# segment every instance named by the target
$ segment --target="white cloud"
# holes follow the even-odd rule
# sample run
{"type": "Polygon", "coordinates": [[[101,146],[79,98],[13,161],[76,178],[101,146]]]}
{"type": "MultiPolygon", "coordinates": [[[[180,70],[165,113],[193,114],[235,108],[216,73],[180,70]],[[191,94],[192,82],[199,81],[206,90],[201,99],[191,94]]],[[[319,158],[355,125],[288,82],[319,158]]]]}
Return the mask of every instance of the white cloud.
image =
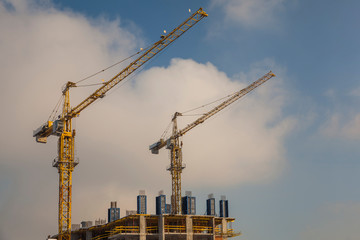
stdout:
{"type": "Polygon", "coordinates": [[[342,130],[345,136],[349,137],[351,139],[355,139],[359,140],[360,138],[360,113],[358,113],[344,126],[342,130]]]}
{"type": "Polygon", "coordinates": [[[320,128],[320,132],[324,135],[328,137],[337,138],[343,138],[353,140],[359,140],[360,138],[360,113],[354,116],[349,120],[344,120],[339,114],[335,114],[331,116],[327,122],[325,122],[324,126],[320,128]],[[346,122],[341,122],[341,120],[343,120],[346,122]]]}
{"type": "Polygon", "coordinates": [[[320,128],[320,133],[327,137],[335,138],[339,138],[353,140],[360,140],[360,113],[343,113],[343,111],[339,111],[341,112],[336,112],[329,116],[329,117],[325,122],[320,128]]]}
{"type": "MultiPolygon", "coordinates": [[[[129,55],[141,44],[135,31],[121,27],[120,20],[110,22],[102,19],[88,20],[84,16],[70,12],[62,12],[50,6],[27,5],[25,1],[16,1],[11,8],[0,1],[0,63],[3,92],[0,96],[2,135],[0,142],[1,161],[0,176],[0,194],[7,197],[0,199],[0,237],[6,239],[38,239],[56,231],[57,201],[57,170],[51,168],[51,162],[56,154],[56,140],[52,137],[46,145],[37,144],[31,136],[33,130],[46,120],[61,93],[61,86],[68,80],[75,81],[129,55]],[[18,226],[22,226],[22,231],[18,231],[18,226]]],[[[200,64],[191,60],[173,59],[167,68],[155,67],[137,74],[136,81],[124,85],[84,111],[75,122],[77,133],[76,142],[77,154],[81,161],[73,176],[73,223],[92,218],[104,217],[109,201],[118,200],[122,210],[135,208],[135,199],[138,189],[145,189],[153,197],[159,189],[170,189],[170,174],[164,170],[168,162],[168,154],[164,148],[159,156],[151,155],[147,147],[159,138],[175,111],[187,110],[221,97],[245,86],[269,70],[255,65],[253,71],[241,74],[232,80],[212,64],[200,64]]],[[[294,125],[294,120],[283,116],[282,110],[286,103],[287,95],[280,83],[282,78],[280,74],[233,106],[184,136],[184,160],[188,166],[183,175],[183,183],[190,186],[220,186],[250,182],[265,182],[277,176],[286,162],[283,143],[285,138],[294,125]]],[[[78,88],[71,91],[71,101],[74,105],[90,93],[86,90],[78,88]]],[[[118,69],[99,77],[107,79],[118,69]]],[[[186,118],[179,123],[180,127],[192,120],[186,118]]]]}
{"type": "Polygon", "coordinates": [[[334,89],[327,89],[329,90],[325,91],[323,95],[331,99],[334,99],[336,97],[336,93],[334,89]]]}
{"type": "Polygon", "coordinates": [[[338,203],[328,204],[322,207],[319,211],[315,213],[313,218],[309,219],[308,225],[306,229],[302,234],[299,239],[336,240],[338,239],[355,240],[359,238],[358,234],[357,234],[360,223],[360,203],[352,202],[346,203],[338,203]]]}
{"type": "Polygon", "coordinates": [[[352,96],[356,97],[360,97],[360,87],[356,88],[355,88],[351,91],[350,91],[349,95],[352,96]]]}
{"type": "Polygon", "coordinates": [[[346,97],[348,102],[345,104],[340,97],[345,97],[340,95],[334,89],[330,89],[326,91],[324,95],[330,100],[332,105],[334,109],[329,112],[327,118],[324,123],[319,129],[320,133],[326,137],[346,139],[353,140],[360,140],[360,112],[354,110],[352,102],[356,105],[358,101],[357,97],[360,96],[360,88],[354,88],[348,92],[346,97]]]}
{"type": "Polygon", "coordinates": [[[230,22],[234,22],[243,26],[247,27],[251,27],[262,28],[266,26],[273,25],[277,22],[277,15],[279,15],[279,12],[283,11],[285,7],[285,2],[288,0],[224,0],[213,0],[212,2],[213,6],[223,8],[226,15],[225,17],[226,21],[230,22]]]}
{"type": "MultiPolygon", "coordinates": [[[[293,119],[284,119],[281,115],[281,109],[285,103],[284,95],[278,92],[279,84],[275,83],[282,80],[275,78],[246,97],[237,104],[220,113],[212,119],[192,130],[183,137],[184,147],[183,151],[184,159],[188,167],[184,172],[184,182],[191,182],[192,186],[215,185],[220,186],[245,182],[265,181],[273,178],[284,163],[284,157],[283,140],[293,125],[293,119]],[[211,181],[208,176],[213,176],[211,181]]],[[[120,145],[121,151],[136,159],[150,159],[145,168],[136,170],[145,173],[149,171],[153,173],[161,171],[169,164],[167,149],[163,149],[159,157],[149,155],[147,146],[157,141],[170,121],[173,112],[191,109],[247,86],[243,83],[232,81],[223,73],[219,72],[212,64],[200,64],[190,60],[174,59],[168,68],[153,68],[139,76],[136,85],[121,92],[121,100],[111,100],[112,109],[106,110],[114,113],[114,118],[106,120],[108,124],[116,126],[113,132],[127,136],[120,145]],[[134,126],[135,130],[128,126],[134,126]],[[135,153],[132,149],[138,149],[135,153]]],[[[179,128],[184,127],[195,119],[183,117],[179,122],[179,128]]],[[[112,139],[103,139],[111,144],[112,139]]]]}

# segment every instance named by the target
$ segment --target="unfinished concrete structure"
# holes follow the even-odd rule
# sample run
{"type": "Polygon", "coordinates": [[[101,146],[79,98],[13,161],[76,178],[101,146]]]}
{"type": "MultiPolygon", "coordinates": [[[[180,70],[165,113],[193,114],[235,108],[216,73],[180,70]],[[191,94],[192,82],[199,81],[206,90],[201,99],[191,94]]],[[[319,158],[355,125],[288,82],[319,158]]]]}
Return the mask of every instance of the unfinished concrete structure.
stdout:
{"type": "Polygon", "coordinates": [[[232,223],[236,219],[232,218],[228,218],[211,216],[193,215],[149,215],[137,214],[124,217],[120,219],[103,225],[80,229],[71,232],[71,240],[103,240],[107,239],[112,240],[219,240],[240,235],[240,233],[235,233],[232,227],[232,223]]]}

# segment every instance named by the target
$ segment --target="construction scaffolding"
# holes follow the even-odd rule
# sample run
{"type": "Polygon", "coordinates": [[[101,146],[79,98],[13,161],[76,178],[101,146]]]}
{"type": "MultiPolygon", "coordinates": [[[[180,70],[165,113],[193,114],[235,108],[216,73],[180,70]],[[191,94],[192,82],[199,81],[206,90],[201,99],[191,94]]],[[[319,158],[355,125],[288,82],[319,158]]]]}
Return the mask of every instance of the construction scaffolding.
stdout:
{"type": "MultiPolygon", "coordinates": [[[[71,232],[71,240],[155,240],[220,240],[229,238],[240,235],[240,232],[236,233],[232,227],[232,223],[236,219],[212,216],[186,215],[159,215],[137,214],[124,217],[115,221],[102,225],[95,226],[87,228],[81,228],[71,232]]],[[[57,236],[52,237],[57,239],[57,236]]]]}

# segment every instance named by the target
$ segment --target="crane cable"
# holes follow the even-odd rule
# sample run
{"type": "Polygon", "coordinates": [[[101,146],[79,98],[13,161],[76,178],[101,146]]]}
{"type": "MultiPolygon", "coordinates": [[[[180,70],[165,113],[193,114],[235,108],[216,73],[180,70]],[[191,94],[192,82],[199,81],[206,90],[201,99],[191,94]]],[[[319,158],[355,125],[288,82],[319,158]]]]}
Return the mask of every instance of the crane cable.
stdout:
{"type": "MultiPolygon", "coordinates": [[[[146,50],[150,48],[150,47],[154,44],[150,45],[144,49],[141,48],[141,50],[133,54],[128,57],[117,62],[91,75],[80,80],[74,83],[77,84],[84,81],[101,73],[104,72],[109,69],[119,64],[124,62],[129,59],[130,59],[135,56],[146,50]]],[[[84,87],[98,85],[103,84],[104,83],[95,83],[97,84],[92,84],[76,86],[79,87],[84,87]]]]}
{"type": "MultiPolygon", "coordinates": [[[[234,96],[237,92],[235,92],[226,96],[211,102],[195,108],[182,112],[180,116],[201,116],[205,115],[205,113],[191,114],[185,114],[199,109],[202,108],[206,107],[210,105],[230,97],[234,96]]],[[[165,137],[168,133],[170,127],[172,123],[172,121],[170,121],[170,122],[161,136],[161,139],[165,138],[165,137]]]]}
{"type": "Polygon", "coordinates": [[[59,99],[53,110],[50,115],[48,119],[48,121],[50,120],[54,120],[58,112],[62,101],[63,101],[64,97],[64,95],[62,94],[59,99]]]}
{"type": "MultiPolygon", "coordinates": [[[[139,54],[144,51],[148,50],[150,47],[154,45],[153,43],[145,48],[141,48],[140,51],[137,52],[124,59],[113,64],[108,67],[105,68],[74,83],[77,84],[84,81],[89,79],[121,63],[139,54]]],[[[54,119],[57,114],[63,95],[62,95],[59,100],[55,107],[51,113],[48,119],[49,121],[51,118],[54,119]]],[[[93,83],[95,84],[77,85],[75,86],[77,87],[86,87],[100,85],[105,84],[103,83],[93,83]]],[[[122,85],[127,82],[130,79],[127,79],[122,85]]],[[[164,133],[163,135],[167,132],[169,127],[167,127],[167,129],[164,133]]],[[[172,41],[169,45],[169,46],[172,45],[173,42],[172,41]]],[[[162,53],[161,51],[160,56],[162,53]]],[[[190,109],[188,112],[191,111],[190,109]]],[[[171,124],[170,122],[169,126],[171,124]]],[[[157,57],[159,56],[154,56],[157,57]]],[[[121,85],[120,86],[117,87],[120,87],[121,85]]]]}
{"type": "MultiPolygon", "coordinates": [[[[153,45],[150,45],[144,49],[141,48],[141,50],[132,55],[105,68],[95,73],[76,82],[74,83],[77,84],[95,76],[127,60],[132,58],[133,57],[150,48],[153,45]]],[[[59,108],[63,99],[63,95],[61,95],[60,98],[52,111],[48,118],[48,122],[50,120],[54,120],[59,110],[59,108]]],[[[100,85],[105,84],[103,83],[93,83],[95,84],[80,85],[76,85],[76,87],[86,87],[100,85]]]]}
{"type": "Polygon", "coordinates": [[[190,116],[201,115],[205,115],[203,114],[199,114],[183,115],[186,113],[194,111],[198,109],[203,108],[210,105],[220,101],[224,99],[229,98],[235,95],[238,92],[235,92],[231,94],[216,100],[204,105],[188,110],[184,112],[182,112],[182,116],[190,116]]]}
{"type": "MultiPolygon", "coordinates": [[[[134,79],[138,74],[144,70],[145,65],[149,65],[150,63],[154,61],[163,54],[165,53],[163,52],[161,52],[157,54],[139,68],[139,70],[134,73],[129,77],[128,77],[115,87],[114,86],[114,90],[115,90],[121,87],[127,83],[128,82],[134,79]]],[[[135,55],[147,50],[147,49],[151,48],[151,47],[156,44],[151,44],[153,45],[150,45],[144,49],[143,49],[137,53],[131,56],[135,56],[135,55]]],[[[172,46],[172,45],[174,41],[169,44],[168,43],[168,47],[172,46]]],[[[116,91],[112,91],[112,92],[107,93],[108,96],[114,92],[116,91]]],[[[93,84],[95,85],[99,85],[104,83],[97,83],[99,84],[93,84]]]]}
{"type": "Polygon", "coordinates": [[[162,134],[160,139],[166,138],[165,137],[168,132],[170,127],[171,127],[172,121],[168,124],[168,125],[163,133],[164,134],[162,134]]]}

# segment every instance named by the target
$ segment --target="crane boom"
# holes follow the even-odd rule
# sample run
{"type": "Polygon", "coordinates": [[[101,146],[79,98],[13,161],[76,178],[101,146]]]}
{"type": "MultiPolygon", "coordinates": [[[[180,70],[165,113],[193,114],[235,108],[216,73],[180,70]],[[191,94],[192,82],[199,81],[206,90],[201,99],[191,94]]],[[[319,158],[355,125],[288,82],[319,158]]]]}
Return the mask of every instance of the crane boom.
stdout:
{"type": "Polygon", "coordinates": [[[171,172],[172,180],[172,185],[171,208],[172,214],[181,214],[181,174],[183,169],[185,168],[182,163],[182,145],[180,142],[179,138],[192,129],[236,101],[267,81],[276,75],[270,71],[262,77],[257,80],[244,89],[242,89],[234,94],[229,98],[193,122],[189,124],[184,128],[182,130],[178,130],[177,125],[177,117],[183,115],[177,111],[173,116],[172,121],[173,125],[172,134],[167,140],[161,139],[157,142],[151,145],[149,148],[153,154],[158,154],[159,150],[165,146],[170,150],[170,167],[167,169],[171,172]]]}
{"type": "Polygon", "coordinates": [[[179,131],[178,135],[181,136],[193,128],[202,123],[209,118],[228,106],[256,88],[264,83],[271,78],[275,76],[275,73],[274,75],[271,71],[265,75],[254,82],[245,88],[237,92],[230,98],[220,104],[190,124],[186,126],[186,127],[179,131]]]}
{"type": "Polygon", "coordinates": [[[93,102],[99,98],[103,97],[108,91],[125,78],[139,68],[157,54],[173,42],[189,29],[202,19],[208,16],[207,13],[200,8],[199,10],[195,12],[186,20],[180,25],[172,31],[167,35],[161,37],[163,38],[151,46],[148,50],[135,60],[131,63],[118,74],[115,76],[78,105],[71,110],[67,115],[67,117],[72,117],[76,116],[84,109],[93,102]]]}
{"type": "Polygon", "coordinates": [[[202,19],[208,16],[207,13],[200,8],[175,29],[165,36],[161,36],[160,40],[156,42],[135,60],[110,80],[106,82],[92,94],[75,107],[71,109],[69,91],[71,87],[76,87],[76,83],[68,82],[62,92],[64,99],[62,113],[58,120],[52,121],[48,121],[33,132],[33,137],[35,137],[37,142],[46,144],[48,136],[53,135],[58,136],[58,156],[54,159],[53,166],[58,169],[59,177],[58,231],[58,240],[71,240],[71,225],[72,181],[72,173],[75,167],[79,163],[74,158],[75,129],[72,128],[72,118],[79,116],[80,112],[98,99],[104,97],[107,92],[124,79],[138,69],[156,55],[172,43],[184,33],[202,19]]]}
{"type": "MultiPolygon", "coordinates": [[[[237,92],[231,97],[220,104],[208,112],[204,114],[193,122],[189,124],[184,128],[180,130],[174,135],[173,135],[166,140],[162,139],[155,143],[149,147],[149,150],[151,150],[153,154],[158,154],[158,150],[159,150],[168,144],[173,138],[177,138],[182,136],[190,130],[198,125],[202,123],[209,118],[217,113],[242,97],[267,81],[271,78],[275,76],[275,74],[270,71],[270,72],[266,74],[262,77],[255,81],[251,84],[245,88],[237,92]]],[[[177,116],[181,116],[181,113],[176,112],[178,113],[175,113],[173,118],[176,118],[177,116]]]]}
{"type": "MultiPolygon", "coordinates": [[[[104,85],[99,88],[75,107],[71,109],[66,113],[62,116],[66,119],[70,119],[79,115],[82,110],[98,99],[104,97],[106,93],[120,82],[139,68],[172,43],[188,30],[205,17],[209,15],[201,8],[200,8],[195,12],[182,23],[168,34],[166,36],[162,35],[160,40],[155,43],[140,56],[126,67],[119,73],[110,80],[104,83],[104,85]]],[[[55,126],[52,121],[48,121],[37,129],[33,133],[33,137],[36,137],[36,141],[40,143],[47,143],[47,137],[51,135],[56,135],[56,130],[55,129],[57,125],[55,126]]],[[[68,89],[72,87],[76,87],[76,83],[69,82],[68,83],[63,91],[64,95],[68,89]]],[[[60,121],[64,121],[61,118],[60,121]]]]}

